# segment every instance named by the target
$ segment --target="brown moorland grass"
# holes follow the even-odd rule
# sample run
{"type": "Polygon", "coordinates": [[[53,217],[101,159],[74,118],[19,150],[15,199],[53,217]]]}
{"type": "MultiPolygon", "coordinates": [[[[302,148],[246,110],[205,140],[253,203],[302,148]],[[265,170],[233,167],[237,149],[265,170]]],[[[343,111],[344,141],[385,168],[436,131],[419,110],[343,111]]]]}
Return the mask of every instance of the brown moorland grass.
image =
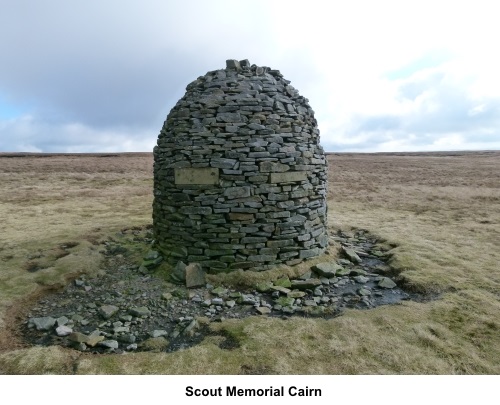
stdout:
{"type": "Polygon", "coordinates": [[[62,155],[0,154],[0,374],[242,374],[246,373],[293,374],[499,374],[500,365],[500,151],[475,152],[391,154],[329,154],[329,219],[331,228],[349,231],[351,227],[367,229],[391,245],[392,265],[398,269],[401,281],[414,290],[440,294],[440,299],[424,302],[411,302],[362,311],[352,309],[340,317],[328,320],[299,318],[287,320],[259,317],[225,321],[212,326],[214,334],[195,347],[173,353],[136,353],[125,356],[107,355],[89,355],[58,347],[27,347],[16,334],[16,320],[36,297],[62,285],[81,272],[98,272],[100,257],[96,243],[122,228],[151,224],[152,182],[152,155],[147,153],[102,155],[62,155]],[[230,350],[218,347],[224,336],[229,336],[240,345],[230,350]]]}

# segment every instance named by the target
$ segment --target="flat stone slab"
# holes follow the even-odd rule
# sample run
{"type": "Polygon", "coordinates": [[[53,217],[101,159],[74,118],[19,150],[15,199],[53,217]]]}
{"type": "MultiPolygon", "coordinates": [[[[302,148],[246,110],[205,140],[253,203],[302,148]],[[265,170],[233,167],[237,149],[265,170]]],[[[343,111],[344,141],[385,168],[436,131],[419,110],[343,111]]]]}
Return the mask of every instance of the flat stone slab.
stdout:
{"type": "Polygon", "coordinates": [[[73,342],[76,343],[83,343],[91,347],[93,347],[105,339],[105,337],[101,335],[94,334],[86,335],[80,332],[74,332],[69,335],[68,339],[73,342]]]}
{"type": "Polygon", "coordinates": [[[307,180],[307,171],[288,171],[286,172],[278,172],[270,174],[270,183],[274,184],[301,181],[307,180]]]}
{"type": "Polygon", "coordinates": [[[378,286],[383,288],[390,289],[396,287],[396,283],[392,280],[390,278],[384,277],[383,279],[379,281],[378,286]]]}
{"type": "Polygon", "coordinates": [[[273,286],[272,285],[271,290],[281,292],[279,293],[287,294],[292,291],[288,288],[280,286],[273,286]]]}
{"type": "Polygon", "coordinates": [[[56,327],[56,332],[57,336],[62,337],[70,335],[73,331],[70,327],[63,325],[56,327]]]}
{"type": "Polygon", "coordinates": [[[357,264],[361,263],[362,260],[358,255],[353,249],[342,246],[341,249],[344,254],[348,259],[350,261],[357,264]]]}
{"type": "Polygon", "coordinates": [[[173,282],[180,283],[185,283],[186,277],[186,264],[181,261],[179,261],[176,265],[173,271],[170,276],[170,277],[173,282]]]}
{"type": "Polygon", "coordinates": [[[50,317],[31,318],[30,322],[35,326],[37,330],[44,330],[44,331],[52,329],[56,323],[56,319],[53,319],[55,318],[48,316],[50,317]]]}
{"type": "Polygon", "coordinates": [[[305,296],[306,294],[305,292],[297,290],[294,290],[287,293],[287,297],[292,298],[301,298],[305,296]]]}
{"type": "Polygon", "coordinates": [[[335,276],[337,271],[343,268],[342,267],[342,266],[334,262],[321,262],[323,263],[319,263],[314,267],[314,271],[322,277],[331,278],[335,276]]]}
{"type": "Polygon", "coordinates": [[[369,281],[369,277],[364,276],[362,275],[358,275],[360,276],[355,276],[354,279],[357,282],[363,284],[367,283],[369,281]]]}
{"type": "Polygon", "coordinates": [[[269,314],[271,311],[271,309],[267,307],[257,307],[256,309],[258,313],[262,315],[269,314]]]}
{"type": "Polygon", "coordinates": [[[136,307],[129,309],[129,313],[133,316],[140,317],[146,316],[151,314],[150,310],[146,307],[144,306],[140,306],[142,307],[136,307]]]}
{"type": "Polygon", "coordinates": [[[312,279],[304,280],[292,280],[291,284],[291,288],[294,289],[304,290],[309,289],[313,289],[318,286],[321,285],[321,281],[319,279],[315,278],[310,278],[312,279]]]}
{"type": "Polygon", "coordinates": [[[336,272],[336,276],[348,276],[350,275],[352,270],[350,269],[342,268],[336,272]]]}
{"type": "Polygon", "coordinates": [[[100,314],[102,318],[106,319],[106,320],[111,318],[112,316],[118,312],[119,308],[113,305],[104,305],[99,308],[99,314],[100,314]]]}
{"type": "Polygon", "coordinates": [[[205,273],[202,268],[200,264],[196,263],[192,263],[185,267],[185,280],[187,288],[192,288],[201,287],[205,285],[206,281],[205,273]]]}
{"type": "Polygon", "coordinates": [[[219,169],[211,167],[209,168],[175,168],[175,185],[215,185],[219,183],[219,169]]]}
{"type": "Polygon", "coordinates": [[[114,340],[104,340],[100,342],[99,343],[100,346],[112,349],[116,349],[120,346],[119,345],[118,341],[114,340]]]}

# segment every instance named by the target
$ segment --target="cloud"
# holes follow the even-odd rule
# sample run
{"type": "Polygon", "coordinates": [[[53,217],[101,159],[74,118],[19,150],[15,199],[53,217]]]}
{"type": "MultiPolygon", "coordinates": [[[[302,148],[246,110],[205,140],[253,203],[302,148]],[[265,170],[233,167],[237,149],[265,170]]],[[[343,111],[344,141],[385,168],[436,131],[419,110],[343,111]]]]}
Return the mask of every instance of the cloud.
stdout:
{"type": "Polygon", "coordinates": [[[159,131],[138,130],[125,127],[112,129],[94,128],[78,123],[49,123],[30,116],[25,116],[0,122],[0,151],[23,152],[53,152],[57,153],[98,152],[123,152],[152,151],[159,131]]]}
{"type": "Polygon", "coordinates": [[[353,114],[343,126],[346,131],[328,146],[339,150],[354,149],[360,151],[409,150],[434,150],[493,149],[500,149],[500,97],[476,96],[468,89],[475,85],[475,81],[453,76],[447,66],[418,71],[406,78],[393,81],[397,91],[397,103],[393,109],[381,114],[353,114]]]}
{"type": "Polygon", "coordinates": [[[105,2],[49,0],[40,3],[23,0],[3,0],[0,16],[0,52],[5,63],[0,63],[0,150],[27,148],[50,151],[141,150],[151,150],[166,115],[183,94],[188,83],[208,71],[224,67],[227,58],[242,59],[279,69],[309,101],[316,113],[325,148],[331,150],[430,147],[470,147],[479,137],[491,147],[498,147],[495,139],[499,116],[500,64],[494,51],[500,29],[491,5],[480,0],[456,4],[453,8],[433,2],[352,1],[343,3],[333,2],[270,1],[258,0],[247,3],[228,0],[186,0],[182,1],[146,0],[142,2],[111,0],[105,2]]]}

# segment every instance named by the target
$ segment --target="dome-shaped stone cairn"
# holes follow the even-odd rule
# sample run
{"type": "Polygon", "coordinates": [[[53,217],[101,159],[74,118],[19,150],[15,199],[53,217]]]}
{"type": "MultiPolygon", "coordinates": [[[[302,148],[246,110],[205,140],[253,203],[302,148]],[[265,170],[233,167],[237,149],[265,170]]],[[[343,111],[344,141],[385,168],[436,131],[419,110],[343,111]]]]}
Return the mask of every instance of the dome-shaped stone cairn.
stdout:
{"type": "Polygon", "coordinates": [[[170,112],[159,135],[154,152],[154,184],[153,227],[156,247],[170,263],[199,263],[209,274],[238,269],[265,270],[281,263],[294,265],[306,259],[322,254],[327,246],[327,164],[324,152],[319,143],[319,132],[314,114],[308,103],[279,71],[250,64],[248,60],[228,60],[224,69],[209,72],[188,85],[185,94],[170,112]]]}

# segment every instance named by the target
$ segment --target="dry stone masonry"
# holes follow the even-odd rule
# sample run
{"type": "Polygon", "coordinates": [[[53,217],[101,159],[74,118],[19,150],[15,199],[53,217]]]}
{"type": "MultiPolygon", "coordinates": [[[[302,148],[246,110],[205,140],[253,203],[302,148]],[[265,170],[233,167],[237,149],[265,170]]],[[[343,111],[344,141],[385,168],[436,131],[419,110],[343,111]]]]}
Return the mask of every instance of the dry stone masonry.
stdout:
{"type": "Polygon", "coordinates": [[[157,145],[154,149],[154,183],[153,228],[157,247],[170,263],[199,263],[205,270],[213,273],[238,269],[264,270],[281,263],[293,265],[324,252],[328,242],[326,193],[327,183],[327,165],[323,149],[319,143],[319,132],[313,110],[308,103],[279,71],[253,65],[247,60],[228,60],[224,69],[209,72],[188,85],[186,93],[170,112],[159,135],[157,145]]]}

